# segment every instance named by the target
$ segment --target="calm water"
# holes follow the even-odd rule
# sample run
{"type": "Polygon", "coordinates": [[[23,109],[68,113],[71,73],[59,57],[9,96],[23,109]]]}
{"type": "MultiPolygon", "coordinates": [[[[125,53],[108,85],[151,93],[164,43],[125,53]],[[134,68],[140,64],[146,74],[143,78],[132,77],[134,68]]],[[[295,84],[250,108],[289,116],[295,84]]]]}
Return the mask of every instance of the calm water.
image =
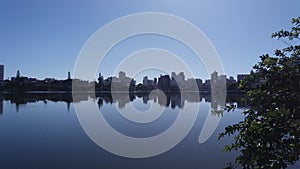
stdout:
{"type": "Polygon", "coordinates": [[[87,97],[83,99],[79,102],[73,103],[64,96],[57,100],[54,96],[36,99],[25,97],[15,100],[7,98],[2,101],[0,119],[0,169],[19,169],[23,168],[30,169],[53,169],[57,168],[68,169],[79,169],[120,168],[124,169],[145,168],[168,168],[173,169],[178,168],[222,168],[229,162],[234,160],[236,153],[227,153],[223,152],[223,146],[231,141],[226,138],[221,140],[217,140],[218,135],[228,124],[232,124],[240,121],[242,117],[239,109],[229,113],[225,112],[217,128],[211,137],[205,142],[201,144],[198,141],[199,135],[203,126],[204,122],[208,115],[212,115],[210,111],[211,103],[206,101],[211,99],[203,98],[197,101],[189,99],[172,99],[168,98],[167,103],[161,104],[158,98],[140,97],[131,98],[125,95],[120,94],[117,100],[108,99],[103,96],[99,98],[87,97]],[[199,105],[200,107],[196,121],[192,129],[186,137],[177,145],[172,149],[162,154],[150,158],[134,159],[117,156],[106,151],[93,142],[81,127],[74,108],[74,104],[82,104],[88,102],[97,104],[106,120],[114,129],[123,134],[133,137],[148,137],[156,135],[162,132],[170,127],[178,115],[181,109],[189,109],[190,106],[199,105]],[[139,124],[128,120],[119,114],[120,111],[127,111],[129,104],[141,111],[145,111],[150,108],[154,103],[164,107],[164,112],[159,118],[152,122],[144,124],[139,124]]]}

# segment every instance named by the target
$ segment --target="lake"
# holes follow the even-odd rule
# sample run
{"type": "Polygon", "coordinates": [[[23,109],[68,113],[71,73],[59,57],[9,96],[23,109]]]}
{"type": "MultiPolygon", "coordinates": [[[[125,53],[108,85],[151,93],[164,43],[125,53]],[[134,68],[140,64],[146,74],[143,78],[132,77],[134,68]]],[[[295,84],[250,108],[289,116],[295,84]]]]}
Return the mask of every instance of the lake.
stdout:
{"type": "MultiPolygon", "coordinates": [[[[233,161],[238,152],[223,152],[224,145],[229,144],[231,140],[228,137],[220,140],[217,139],[219,133],[222,132],[227,125],[239,122],[243,119],[241,112],[245,105],[238,102],[235,95],[229,102],[239,105],[237,110],[230,112],[212,112],[219,105],[211,104],[211,96],[203,96],[196,100],[190,99],[188,93],[185,98],[174,95],[167,96],[162,102],[158,96],[145,94],[135,95],[131,95],[119,93],[112,97],[108,94],[100,94],[95,96],[90,94],[80,94],[81,98],[75,101],[70,94],[59,93],[55,94],[49,94],[37,93],[18,96],[13,96],[9,95],[1,96],[0,109],[0,169],[20,169],[24,168],[29,169],[55,169],[57,168],[68,169],[124,168],[123,169],[146,168],[152,169],[155,168],[185,169],[204,168],[223,168],[228,162],[233,161]],[[167,151],[151,157],[143,158],[130,158],[114,154],[97,145],[96,141],[91,139],[82,126],[84,124],[78,119],[81,115],[75,112],[75,107],[82,104],[95,105],[109,125],[116,131],[130,137],[137,138],[145,138],[155,136],[169,129],[183,110],[188,114],[191,107],[199,107],[195,121],[187,135],[176,145],[167,151]],[[150,122],[139,123],[127,119],[121,112],[130,114],[133,108],[141,112],[145,112],[155,106],[163,111],[160,116],[150,122]],[[206,120],[210,116],[214,118],[220,118],[220,122],[216,124],[216,129],[203,143],[199,143],[199,136],[206,120]]],[[[102,130],[103,133],[99,133],[100,137],[108,135],[102,130]]],[[[89,109],[86,109],[84,113],[89,114],[89,109]]]]}

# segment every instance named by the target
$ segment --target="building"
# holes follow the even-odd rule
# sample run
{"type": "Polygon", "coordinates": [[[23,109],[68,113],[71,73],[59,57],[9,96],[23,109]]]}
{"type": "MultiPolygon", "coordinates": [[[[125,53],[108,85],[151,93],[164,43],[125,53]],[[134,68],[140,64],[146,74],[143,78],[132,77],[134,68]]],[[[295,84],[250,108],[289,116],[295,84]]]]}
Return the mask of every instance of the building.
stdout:
{"type": "Polygon", "coordinates": [[[120,71],[119,74],[119,79],[124,80],[126,79],[126,73],[122,71],[120,71]]]}
{"type": "Polygon", "coordinates": [[[116,77],[112,77],[112,81],[116,83],[120,83],[118,84],[121,85],[129,86],[130,82],[131,84],[132,79],[128,77],[126,77],[126,73],[122,71],[119,72],[119,76],[118,78],[116,77]]]}
{"type": "Polygon", "coordinates": [[[226,75],[221,75],[218,77],[218,81],[224,83],[226,83],[226,75]]]}
{"type": "Polygon", "coordinates": [[[200,91],[201,90],[203,89],[203,83],[202,79],[195,79],[198,87],[200,91]]]}
{"type": "Polygon", "coordinates": [[[183,72],[181,72],[178,74],[177,74],[174,72],[172,72],[171,75],[171,79],[170,84],[173,89],[176,88],[174,89],[179,90],[178,87],[180,86],[182,87],[187,85],[185,80],[185,76],[183,72]]]}
{"type": "Polygon", "coordinates": [[[154,85],[158,84],[157,83],[157,78],[154,78],[154,85]]]}
{"type": "Polygon", "coordinates": [[[147,87],[152,87],[156,86],[156,80],[155,79],[153,80],[148,79],[148,78],[146,75],[143,79],[143,85],[147,87]]]}
{"type": "Polygon", "coordinates": [[[4,80],[4,65],[0,65],[0,82],[4,80]]]}
{"type": "Polygon", "coordinates": [[[132,79],[126,76],[126,73],[122,71],[119,72],[119,77],[110,77],[105,80],[104,79],[103,85],[106,90],[117,91],[133,90],[135,83],[134,79],[132,79]]]}
{"type": "Polygon", "coordinates": [[[70,80],[71,79],[71,75],[69,70],[67,79],[70,80]]]}
{"type": "Polygon", "coordinates": [[[207,90],[205,91],[211,90],[211,81],[209,78],[207,81],[206,79],[204,83],[203,84],[203,90],[207,90]]]}
{"type": "Polygon", "coordinates": [[[236,83],[236,79],[235,81],[234,77],[230,76],[230,78],[226,81],[229,83],[236,83]]]}
{"type": "Polygon", "coordinates": [[[217,83],[218,75],[218,74],[215,70],[211,75],[211,85],[213,86],[217,83]]]}
{"type": "Polygon", "coordinates": [[[222,75],[218,76],[218,74],[215,70],[211,75],[211,87],[212,91],[225,91],[226,89],[226,75],[222,75]]]}
{"type": "Polygon", "coordinates": [[[17,69],[16,78],[20,78],[21,76],[19,69],[18,71],[17,69]]]}
{"type": "Polygon", "coordinates": [[[146,75],[143,79],[143,85],[148,86],[148,77],[146,75]]]}
{"type": "Polygon", "coordinates": [[[185,81],[185,77],[184,72],[180,72],[178,75],[174,72],[172,72],[171,75],[172,80],[176,80],[177,83],[183,83],[185,81]]]}
{"type": "Polygon", "coordinates": [[[170,77],[169,75],[160,75],[159,79],[158,80],[158,85],[160,89],[165,90],[169,90],[170,88],[170,80],[171,82],[170,77]]]}
{"type": "Polygon", "coordinates": [[[192,78],[188,78],[185,84],[185,88],[188,89],[193,90],[197,90],[195,91],[199,90],[196,79],[192,78]]]}
{"type": "Polygon", "coordinates": [[[184,82],[185,81],[185,77],[184,72],[180,72],[178,75],[179,82],[184,82]]]}

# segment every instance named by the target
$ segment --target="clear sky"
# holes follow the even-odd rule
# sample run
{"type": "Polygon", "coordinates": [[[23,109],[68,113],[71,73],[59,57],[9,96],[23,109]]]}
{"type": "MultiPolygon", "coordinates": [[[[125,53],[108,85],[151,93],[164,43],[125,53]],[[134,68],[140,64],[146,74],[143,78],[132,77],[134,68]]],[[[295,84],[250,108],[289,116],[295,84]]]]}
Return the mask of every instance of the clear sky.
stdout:
{"type": "MultiPolygon", "coordinates": [[[[300,0],[253,0],[249,1],[233,0],[121,0],[98,1],[78,0],[0,0],[0,64],[5,64],[5,79],[14,76],[19,69],[22,75],[39,78],[52,77],[60,79],[66,79],[68,70],[72,72],[79,52],[89,37],[100,28],[109,22],[125,15],[143,12],[160,12],[174,14],[191,22],[204,32],[214,45],[220,55],[226,74],[234,76],[238,73],[248,73],[254,64],[259,61],[259,56],[265,53],[273,53],[273,49],[283,47],[284,43],[271,38],[271,33],[284,28],[289,28],[291,18],[300,16],[300,0]]],[[[142,37],[135,37],[129,40],[129,45],[122,42],[115,50],[108,54],[104,64],[99,69],[105,76],[109,76],[127,51],[128,55],[135,50],[142,49],[146,47],[158,47],[173,50],[177,54],[181,52],[183,57],[189,53],[183,49],[177,48],[178,44],[160,37],[160,43],[155,43],[158,37],[146,36],[142,37]]],[[[208,77],[202,66],[190,60],[188,64],[195,69],[199,68],[196,76],[204,79],[208,77]]]]}

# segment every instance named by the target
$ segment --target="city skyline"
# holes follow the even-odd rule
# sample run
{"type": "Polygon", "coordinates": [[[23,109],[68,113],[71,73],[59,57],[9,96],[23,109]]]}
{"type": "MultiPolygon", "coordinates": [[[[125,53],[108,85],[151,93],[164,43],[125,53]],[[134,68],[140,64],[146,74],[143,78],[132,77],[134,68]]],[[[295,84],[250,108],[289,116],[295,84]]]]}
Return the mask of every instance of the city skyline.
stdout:
{"type": "MultiPolygon", "coordinates": [[[[209,78],[195,77],[187,77],[186,79],[185,72],[174,72],[176,71],[162,73],[155,77],[150,78],[147,74],[143,74],[143,75],[142,79],[138,81],[135,77],[131,77],[126,75],[126,72],[122,71],[121,71],[117,73],[119,74],[117,75],[113,75],[105,76],[105,78],[100,71],[97,78],[96,76],[94,80],[95,80],[96,82],[99,77],[99,76],[103,76],[104,78],[104,79],[111,78],[130,78],[141,84],[145,84],[145,79],[148,83],[152,83],[160,77],[163,76],[168,76],[171,78],[177,79],[180,81],[186,81],[190,79],[210,80],[211,76],[209,78]]],[[[66,77],[64,78],[58,79],[52,76],[51,77],[47,77],[39,78],[32,76],[23,75],[20,70],[17,70],[14,76],[7,78],[2,79],[3,81],[6,80],[11,80],[17,78],[23,77],[35,79],[40,80],[50,79],[65,80],[77,79],[78,78],[73,78],[73,77],[70,71],[66,72],[66,77]]],[[[236,74],[236,78],[233,76],[224,74],[220,74],[220,76],[223,76],[229,80],[237,80],[242,79],[246,76],[249,75],[250,71],[249,73],[238,73],[236,74]]],[[[0,76],[4,77],[5,73],[5,65],[0,65],[0,76]]],[[[218,77],[218,72],[214,71],[211,75],[215,74],[216,73],[218,77]]],[[[86,80],[84,79],[78,79],[80,80],[86,80]]]]}
{"type": "MultiPolygon", "coordinates": [[[[236,77],[236,73],[249,73],[253,65],[259,61],[259,56],[265,53],[272,54],[274,49],[285,46],[284,42],[271,39],[271,33],[287,27],[290,19],[299,15],[298,7],[300,2],[288,6],[282,1],[253,1],[249,2],[231,1],[198,1],[194,0],[186,1],[138,1],[125,0],[127,1],[92,2],[80,1],[73,2],[49,1],[38,2],[34,1],[19,2],[5,1],[0,1],[0,17],[1,21],[0,34],[0,63],[6,66],[4,79],[14,76],[18,69],[26,76],[32,76],[40,79],[44,77],[54,77],[60,79],[65,78],[68,71],[72,74],[77,57],[86,41],[93,33],[106,24],[120,17],[131,14],[151,11],[167,13],[181,17],[191,22],[205,33],[215,47],[220,56],[226,74],[236,77]]],[[[106,76],[110,76],[123,58],[137,50],[149,47],[158,47],[171,51],[181,57],[193,71],[197,77],[207,79],[211,71],[207,73],[201,62],[195,62],[191,52],[184,47],[180,43],[164,37],[147,35],[126,39],[109,52],[106,59],[99,66],[98,73],[102,72],[106,76]]]]}

